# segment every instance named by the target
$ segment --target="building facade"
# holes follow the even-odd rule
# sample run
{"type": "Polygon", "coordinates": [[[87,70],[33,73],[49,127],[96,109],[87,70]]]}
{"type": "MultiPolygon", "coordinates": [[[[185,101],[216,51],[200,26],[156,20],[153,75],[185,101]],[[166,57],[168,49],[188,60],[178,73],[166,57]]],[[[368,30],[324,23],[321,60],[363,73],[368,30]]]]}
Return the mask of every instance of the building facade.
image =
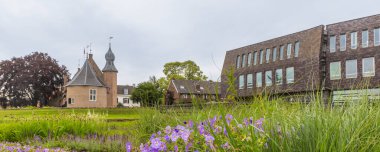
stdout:
{"type": "Polygon", "coordinates": [[[93,54],[89,54],[81,69],[79,69],[72,79],[66,86],[67,93],[66,94],[66,99],[67,107],[72,108],[96,108],[117,107],[117,74],[118,72],[114,64],[115,56],[112,51],[110,46],[105,56],[106,62],[105,67],[101,71],[93,59],[93,54]]]}
{"type": "Polygon", "coordinates": [[[165,99],[165,101],[167,105],[176,104],[182,104],[191,103],[194,101],[210,102],[217,101],[220,97],[220,83],[218,82],[205,81],[185,80],[171,80],[168,87],[165,99]]]}
{"type": "MultiPolygon", "coordinates": [[[[325,100],[330,99],[338,103],[340,97],[345,96],[353,91],[359,93],[367,90],[362,87],[373,89],[378,88],[380,83],[379,66],[375,66],[380,63],[380,44],[379,39],[380,35],[380,15],[366,17],[332,24],[326,26],[322,25],[306,30],[283,36],[226,52],[222,73],[222,93],[224,97],[230,92],[226,92],[230,86],[227,83],[229,78],[227,73],[233,71],[234,78],[236,78],[235,87],[240,97],[253,97],[266,93],[272,96],[286,96],[290,95],[297,96],[301,100],[305,100],[309,93],[321,92],[324,96],[325,100]]],[[[380,94],[380,90],[371,90],[376,97],[380,94]]]]}
{"type": "Polygon", "coordinates": [[[124,85],[118,85],[117,90],[117,99],[118,103],[124,104],[122,105],[125,107],[140,107],[140,103],[138,102],[136,102],[131,99],[132,93],[133,92],[135,88],[134,86],[124,85]]]}

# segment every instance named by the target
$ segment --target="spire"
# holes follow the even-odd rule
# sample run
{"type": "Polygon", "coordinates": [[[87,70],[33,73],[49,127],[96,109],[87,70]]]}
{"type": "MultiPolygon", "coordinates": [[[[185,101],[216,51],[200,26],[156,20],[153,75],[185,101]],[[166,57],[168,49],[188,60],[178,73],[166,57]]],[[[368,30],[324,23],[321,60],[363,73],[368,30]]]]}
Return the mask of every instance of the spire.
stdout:
{"type": "MultiPolygon", "coordinates": [[[[106,64],[102,71],[105,72],[118,72],[118,71],[115,66],[114,64],[115,58],[115,56],[112,51],[111,46],[111,42],[109,42],[109,48],[106,54],[105,53],[106,64]]],[[[110,37],[110,41],[112,38],[114,37],[110,37]]]]}

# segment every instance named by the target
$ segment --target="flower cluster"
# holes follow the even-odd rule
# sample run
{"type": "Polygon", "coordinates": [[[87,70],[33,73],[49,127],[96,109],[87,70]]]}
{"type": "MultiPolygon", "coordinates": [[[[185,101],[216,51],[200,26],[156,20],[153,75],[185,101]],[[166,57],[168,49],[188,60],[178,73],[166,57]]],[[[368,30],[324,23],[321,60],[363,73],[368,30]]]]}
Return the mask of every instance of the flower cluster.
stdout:
{"type": "Polygon", "coordinates": [[[66,152],[64,151],[66,150],[57,148],[55,149],[51,149],[39,147],[31,146],[22,146],[21,144],[17,143],[0,143],[0,151],[15,152],[66,152]]]}
{"type": "Polygon", "coordinates": [[[168,126],[161,131],[153,134],[148,142],[137,147],[133,147],[131,143],[126,143],[126,152],[136,151],[147,152],[172,151],[176,152],[181,151],[217,151],[218,149],[231,150],[239,150],[240,145],[247,145],[247,143],[257,143],[257,145],[262,147],[266,140],[263,126],[264,118],[261,118],[255,121],[251,118],[245,118],[241,125],[232,115],[228,114],[224,117],[220,116],[216,116],[204,121],[196,123],[190,120],[189,121],[185,121],[183,125],[178,125],[174,127],[168,126]]]}

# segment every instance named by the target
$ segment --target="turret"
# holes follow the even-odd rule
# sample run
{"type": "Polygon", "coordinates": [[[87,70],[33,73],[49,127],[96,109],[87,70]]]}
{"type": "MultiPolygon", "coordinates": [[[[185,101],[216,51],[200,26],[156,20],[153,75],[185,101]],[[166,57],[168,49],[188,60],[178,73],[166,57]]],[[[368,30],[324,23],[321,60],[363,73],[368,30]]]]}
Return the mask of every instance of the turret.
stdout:
{"type": "Polygon", "coordinates": [[[115,66],[114,63],[115,59],[115,55],[113,53],[111,48],[111,44],[109,44],[109,48],[106,54],[105,53],[106,64],[102,71],[103,72],[104,80],[107,85],[107,103],[108,107],[116,107],[117,105],[117,75],[118,71],[115,66]]]}

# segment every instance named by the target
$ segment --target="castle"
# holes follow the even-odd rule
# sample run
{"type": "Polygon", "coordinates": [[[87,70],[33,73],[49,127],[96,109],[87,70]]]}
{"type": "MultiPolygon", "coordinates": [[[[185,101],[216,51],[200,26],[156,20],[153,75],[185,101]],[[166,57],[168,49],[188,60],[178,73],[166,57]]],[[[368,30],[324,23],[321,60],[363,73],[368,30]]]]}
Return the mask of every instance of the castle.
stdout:
{"type": "Polygon", "coordinates": [[[88,54],[88,56],[83,65],[69,82],[66,86],[67,93],[66,94],[66,99],[67,107],[72,108],[98,108],[117,107],[117,75],[118,71],[114,64],[115,56],[112,51],[110,44],[109,49],[105,55],[106,63],[105,67],[101,71],[93,59],[93,53],[88,54]]]}

